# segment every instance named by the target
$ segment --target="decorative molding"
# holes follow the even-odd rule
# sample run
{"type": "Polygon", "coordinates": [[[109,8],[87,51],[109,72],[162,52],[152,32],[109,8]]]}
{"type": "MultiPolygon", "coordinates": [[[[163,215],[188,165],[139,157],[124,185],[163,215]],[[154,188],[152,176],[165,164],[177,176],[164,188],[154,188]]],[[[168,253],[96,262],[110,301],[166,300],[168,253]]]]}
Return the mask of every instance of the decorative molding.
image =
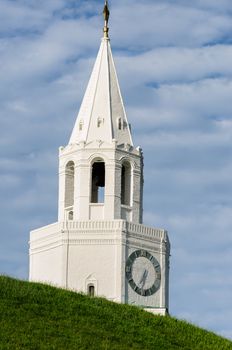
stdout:
{"type": "Polygon", "coordinates": [[[63,244],[78,245],[117,245],[121,242],[119,240],[115,239],[75,239],[69,238],[71,239],[63,240],[62,241],[63,244]]]}
{"type": "Polygon", "coordinates": [[[37,247],[36,246],[32,246],[31,245],[30,250],[29,252],[30,256],[34,254],[41,253],[39,252],[52,251],[50,250],[55,249],[63,246],[62,240],[54,242],[53,242],[49,244],[45,244],[37,247]]]}
{"type": "Polygon", "coordinates": [[[34,255],[33,254],[42,252],[49,251],[56,248],[61,247],[79,245],[120,245],[122,240],[118,239],[89,239],[91,238],[83,239],[71,238],[69,239],[62,239],[58,241],[50,243],[42,242],[36,246],[36,244],[32,245],[31,246],[30,251],[30,255],[34,255]]]}
{"type": "Polygon", "coordinates": [[[162,244],[164,250],[170,248],[167,233],[165,230],[156,229],[145,226],[140,224],[136,224],[122,220],[113,220],[111,221],[68,221],[57,223],[40,228],[31,232],[30,243],[31,244],[42,242],[47,242],[51,240],[56,239],[60,236],[64,237],[68,233],[74,235],[80,235],[82,236],[92,234],[110,235],[114,234],[117,236],[121,236],[124,234],[126,234],[128,238],[143,239],[144,241],[162,244]]]}
{"type": "Polygon", "coordinates": [[[144,249],[157,254],[160,255],[160,248],[157,244],[157,246],[152,246],[146,242],[142,242],[130,240],[129,242],[128,240],[126,246],[133,249],[144,249]]]}

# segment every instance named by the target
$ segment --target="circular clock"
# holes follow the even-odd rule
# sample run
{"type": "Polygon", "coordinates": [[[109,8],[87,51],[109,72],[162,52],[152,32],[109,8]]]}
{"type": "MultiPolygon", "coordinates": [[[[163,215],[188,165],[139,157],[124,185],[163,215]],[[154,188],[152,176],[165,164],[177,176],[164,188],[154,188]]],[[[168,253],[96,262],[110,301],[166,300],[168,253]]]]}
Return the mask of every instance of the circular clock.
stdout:
{"type": "Polygon", "coordinates": [[[142,296],[150,296],[157,292],[160,287],[161,281],[161,270],[160,265],[156,258],[148,252],[144,250],[137,250],[132,253],[129,257],[126,263],[126,277],[131,288],[138,294],[142,296]]]}

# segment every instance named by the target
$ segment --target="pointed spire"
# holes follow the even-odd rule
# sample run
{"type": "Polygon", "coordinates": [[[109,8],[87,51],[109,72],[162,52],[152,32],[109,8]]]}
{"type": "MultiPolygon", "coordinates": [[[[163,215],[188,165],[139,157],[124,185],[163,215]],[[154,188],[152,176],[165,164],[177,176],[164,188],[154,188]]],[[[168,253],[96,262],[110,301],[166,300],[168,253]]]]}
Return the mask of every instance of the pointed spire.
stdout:
{"type": "Polygon", "coordinates": [[[116,140],[118,145],[133,145],[129,123],[128,123],[119,84],[110,45],[110,41],[108,35],[108,22],[110,13],[107,0],[105,0],[105,6],[103,12],[105,22],[104,29],[104,34],[95,64],[83,99],[75,125],[70,139],[69,144],[74,144],[79,142],[83,142],[87,143],[99,140],[110,143],[114,140],[116,140]]]}
{"type": "Polygon", "coordinates": [[[104,6],[103,13],[104,21],[105,21],[103,30],[104,34],[104,38],[109,38],[108,33],[109,31],[108,24],[110,13],[108,5],[108,1],[106,0],[105,0],[105,4],[104,6]]]}

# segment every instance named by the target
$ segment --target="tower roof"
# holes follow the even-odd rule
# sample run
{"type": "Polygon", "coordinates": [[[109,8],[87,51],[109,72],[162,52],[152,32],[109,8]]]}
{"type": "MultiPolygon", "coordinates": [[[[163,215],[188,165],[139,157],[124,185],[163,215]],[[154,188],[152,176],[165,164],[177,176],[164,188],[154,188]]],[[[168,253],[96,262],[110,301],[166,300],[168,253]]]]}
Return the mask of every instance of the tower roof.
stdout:
{"type": "Polygon", "coordinates": [[[130,129],[127,119],[119,85],[111,49],[110,42],[108,35],[108,26],[109,12],[107,0],[105,1],[105,6],[103,12],[105,23],[104,30],[104,34],[93,70],[83,99],[75,125],[70,138],[69,144],[74,144],[83,141],[87,143],[97,140],[100,140],[104,142],[112,142],[113,139],[117,140],[117,145],[124,144],[133,145],[130,129]]]}

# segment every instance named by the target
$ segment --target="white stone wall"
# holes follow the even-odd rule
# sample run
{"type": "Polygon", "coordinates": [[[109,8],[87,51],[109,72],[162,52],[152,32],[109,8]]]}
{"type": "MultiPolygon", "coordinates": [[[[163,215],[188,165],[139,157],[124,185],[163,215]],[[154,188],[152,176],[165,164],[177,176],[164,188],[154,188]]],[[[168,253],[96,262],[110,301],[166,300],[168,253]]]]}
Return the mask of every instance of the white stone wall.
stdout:
{"type": "Polygon", "coordinates": [[[64,277],[64,273],[65,263],[64,265],[65,246],[62,241],[62,236],[61,227],[63,226],[57,223],[32,231],[30,234],[30,273],[29,277],[30,281],[37,281],[54,285],[56,286],[65,287],[64,277]]]}
{"type": "Polygon", "coordinates": [[[30,247],[30,280],[43,282],[77,291],[86,293],[88,284],[93,284],[97,295],[102,296],[114,301],[127,303],[150,308],[167,310],[168,306],[168,276],[169,244],[167,233],[163,230],[152,229],[143,225],[131,223],[121,220],[104,221],[70,221],[53,224],[31,232],[30,247]],[[126,261],[131,253],[138,249],[144,249],[150,252],[160,263],[162,273],[160,289],[151,297],[144,297],[140,296],[133,291],[129,285],[125,275],[125,267],[126,261]]]}

